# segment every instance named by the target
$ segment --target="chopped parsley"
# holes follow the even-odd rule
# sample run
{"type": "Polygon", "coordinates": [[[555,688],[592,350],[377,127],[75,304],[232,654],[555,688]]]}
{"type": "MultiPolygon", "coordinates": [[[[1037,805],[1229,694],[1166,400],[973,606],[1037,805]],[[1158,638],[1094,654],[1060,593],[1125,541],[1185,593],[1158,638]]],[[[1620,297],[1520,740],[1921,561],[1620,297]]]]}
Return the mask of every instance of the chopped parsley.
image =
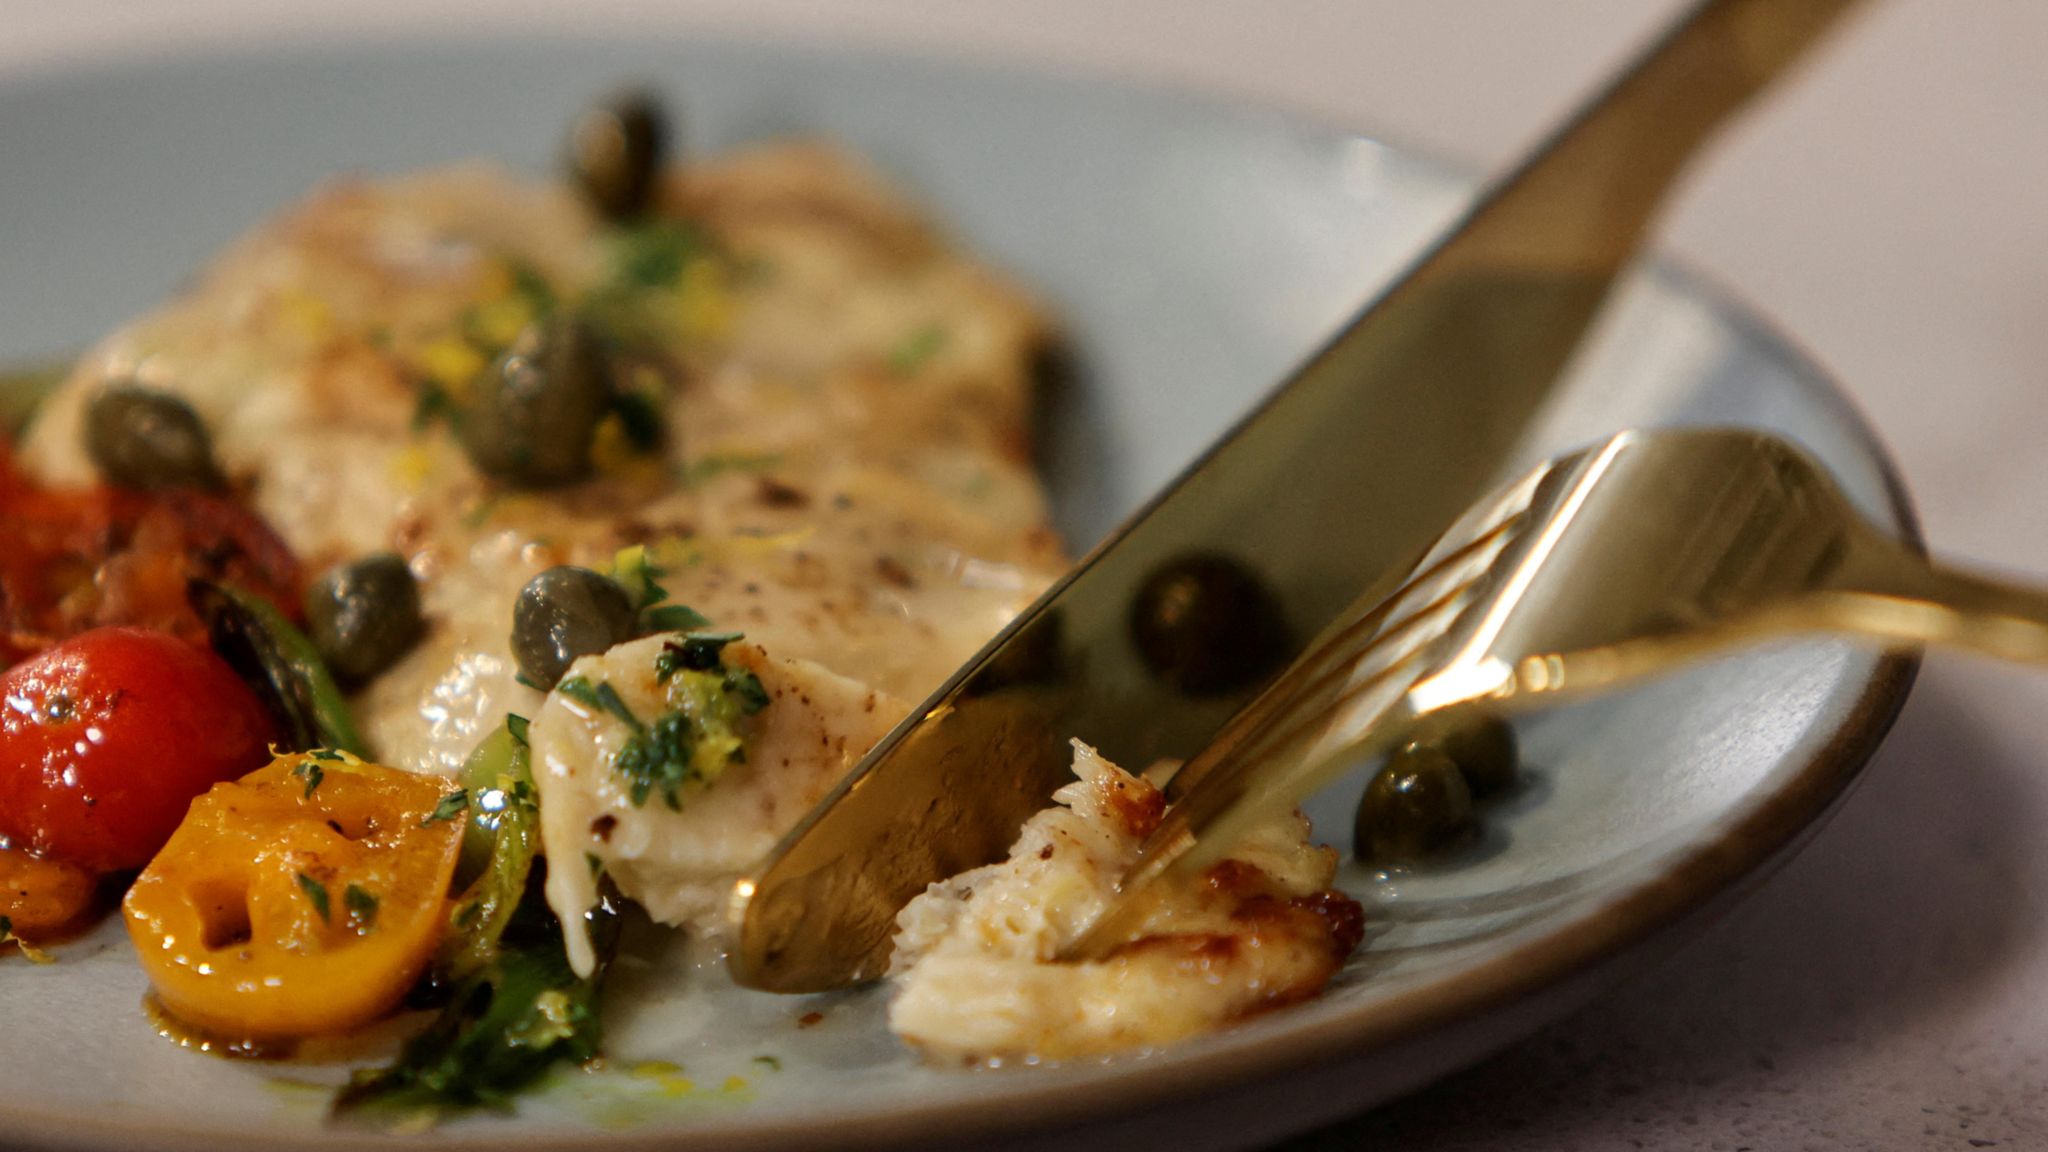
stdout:
{"type": "Polygon", "coordinates": [[[309,755],[292,769],[292,775],[305,781],[303,798],[310,799],[318,788],[324,781],[325,773],[319,759],[309,755]]]}
{"type": "Polygon", "coordinates": [[[577,676],[563,680],[556,690],[590,708],[608,712],[638,732],[645,727],[609,682],[601,681],[594,684],[585,676],[577,676]]]}
{"type": "Polygon", "coordinates": [[[535,313],[544,315],[552,311],[556,304],[554,290],[540,270],[529,262],[517,259],[508,261],[515,294],[525,300],[535,313]]]}
{"type": "Polygon", "coordinates": [[[583,676],[567,677],[557,685],[555,690],[565,696],[593,709],[600,708],[601,704],[594,687],[588,678],[583,676]]]}
{"type": "Polygon", "coordinates": [[[741,638],[741,634],[697,632],[665,644],[655,660],[656,680],[667,687],[672,708],[636,732],[614,757],[614,769],[629,781],[629,798],[637,807],[657,793],[671,810],[680,810],[687,785],[713,783],[730,764],[744,761],[744,746],[738,730],[739,719],[764,709],[770,698],[752,671],[724,666],[719,657],[726,645],[741,638]]]}
{"type": "Polygon", "coordinates": [[[898,375],[911,375],[921,368],[944,347],[947,339],[946,329],[941,324],[931,323],[918,328],[898,343],[889,353],[889,367],[898,375]]]}
{"type": "Polygon", "coordinates": [[[528,737],[529,723],[527,718],[516,714],[507,713],[505,722],[507,730],[515,741],[522,746],[530,744],[528,737]]]}
{"type": "Polygon", "coordinates": [[[330,903],[328,890],[324,884],[303,872],[297,872],[296,876],[297,882],[323,923],[330,920],[330,903]]]}
{"type": "Polygon", "coordinates": [[[452,421],[458,412],[453,396],[444,386],[429,380],[420,383],[415,405],[410,424],[411,430],[416,434],[424,432],[436,421],[452,421]]]}
{"type": "Polygon", "coordinates": [[[645,545],[634,545],[617,551],[609,574],[631,597],[637,610],[644,610],[667,599],[667,590],[659,581],[666,576],[666,571],[650,559],[645,545]]]}
{"type": "Polygon", "coordinates": [[[376,896],[355,883],[351,883],[346,886],[344,893],[344,903],[353,922],[359,931],[367,933],[374,925],[379,908],[379,901],[376,896]]]}
{"type": "Polygon", "coordinates": [[[565,679],[556,690],[592,710],[608,713],[629,727],[630,733],[613,757],[612,768],[626,780],[629,799],[636,808],[657,794],[671,810],[681,810],[685,788],[694,783],[710,784],[731,764],[745,759],[737,722],[766,708],[770,698],[757,676],[748,669],[727,667],[719,658],[725,647],[742,636],[735,632],[694,632],[664,644],[654,663],[657,682],[667,687],[670,707],[649,722],[636,715],[610,683],[579,676],[565,679]]]}
{"type": "Polygon", "coordinates": [[[623,285],[645,289],[670,287],[678,283],[691,260],[711,254],[702,234],[688,224],[672,220],[659,220],[621,229],[617,235],[614,256],[616,275],[623,285]]]}
{"type": "Polygon", "coordinates": [[[659,632],[688,631],[706,626],[710,621],[696,610],[685,605],[660,605],[643,610],[643,620],[651,631],[659,632]]]}
{"type": "Polygon", "coordinates": [[[613,767],[630,781],[629,798],[636,807],[644,805],[650,794],[658,788],[665,803],[673,810],[681,810],[681,787],[702,776],[695,769],[695,741],[690,716],[680,711],[672,711],[659,716],[652,726],[639,732],[622,747],[615,757],[613,767]]]}
{"type": "Polygon", "coordinates": [[[697,459],[686,466],[681,477],[683,484],[694,486],[728,472],[758,472],[774,468],[781,464],[783,457],[778,453],[749,454],[741,453],[713,453],[697,459]]]}
{"type": "Polygon", "coordinates": [[[680,642],[667,642],[657,657],[655,666],[658,682],[666,684],[679,670],[706,671],[719,667],[721,650],[728,644],[743,638],[743,634],[738,632],[695,632],[685,636],[680,642]]]}
{"type": "Polygon", "coordinates": [[[769,695],[756,674],[749,670],[741,668],[726,668],[722,680],[722,686],[738,703],[742,711],[748,715],[753,715],[766,708],[770,701],[769,695]]]}
{"type": "Polygon", "coordinates": [[[420,827],[428,827],[435,823],[452,820],[468,808],[470,799],[467,788],[460,788],[443,796],[432,811],[421,821],[420,827]]]}
{"type": "Polygon", "coordinates": [[[670,594],[660,581],[666,578],[668,570],[650,560],[645,545],[635,545],[621,550],[615,555],[610,576],[625,589],[635,605],[643,633],[681,631],[703,628],[709,624],[709,619],[687,605],[664,603],[670,594]]]}

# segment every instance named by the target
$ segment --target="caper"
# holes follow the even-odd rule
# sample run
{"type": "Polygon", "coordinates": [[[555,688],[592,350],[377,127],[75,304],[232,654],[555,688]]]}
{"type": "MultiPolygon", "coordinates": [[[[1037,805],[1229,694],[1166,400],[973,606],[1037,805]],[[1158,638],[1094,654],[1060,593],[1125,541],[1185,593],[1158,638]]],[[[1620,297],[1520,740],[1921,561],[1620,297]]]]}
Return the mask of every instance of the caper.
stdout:
{"type": "Polygon", "coordinates": [[[1471,792],[1456,764],[1440,748],[1412,744],[1395,753],[1369,784],[1355,817],[1354,850],[1359,859],[1388,864],[1412,860],[1446,844],[1472,825],[1471,792]]]}
{"type": "Polygon", "coordinates": [[[597,212],[608,221],[628,221],[647,213],[666,157],[669,132],[665,117],[655,101],[643,92],[623,95],[586,112],[572,128],[568,162],[576,183],[597,212]]]}
{"type": "Polygon", "coordinates": [[[404,558],[392,553],[378,553],[331,569],[308,589],[305,607],[310,636],[330,670],[345,683],[362,684],[394,664],[425,632],[418,586],[404,558]]]}
{"type": "Polygon", "coordinates": [[[1474,797],[1484,797],[1500,792],[1514,783],[1518,770],[1518,749],[1514,729],[1502,718],[1492,715],[1483,715],[1465,721],[1435,736],[1430,742],[1446,754],[1459,768],[1474,797]]]}
{"type": "Polygon", "coordinates": [[[522,676],[537,686],[551,689],[578,657],[602,652],[635,636],[637,612],[626,591],[615,581],[592,570],[571,566],[558,566],[539,573],[522,589],[515,603],[510,645],[522,676]]]}
{"type": "Polygon", "coordinates": [[[118,487],[151,490],[185,487],[220,488],[225,481],[213,455],[210,438],[198,415],[179,397],[127,384],[107,386],[90,400],[85,415],[85,447],[106,482],[118,487]]]}
{"type": "Polygon", "coordinates": [[[1144,662],[1160,678],[1188,695],[1217,695],[1255,684],[1277,669],[1288,653],[1287,630],[1278,602],[1260,578],[1242,563],[1222,554],[1190,553],[1163,564],[1148,577],[1132,601],[1128,623],[1132,641],[1144,662]]]}
{"type": "Polygon", "coordinates": [[[557,316],[531,324],[483,374],[458,413],[457,434],[473,463],[484,474],[514,487],[545,488],[578,481],[591,473],[594,434],[613,403],[609,361],[601,340],[581,322],[557,316]]]}

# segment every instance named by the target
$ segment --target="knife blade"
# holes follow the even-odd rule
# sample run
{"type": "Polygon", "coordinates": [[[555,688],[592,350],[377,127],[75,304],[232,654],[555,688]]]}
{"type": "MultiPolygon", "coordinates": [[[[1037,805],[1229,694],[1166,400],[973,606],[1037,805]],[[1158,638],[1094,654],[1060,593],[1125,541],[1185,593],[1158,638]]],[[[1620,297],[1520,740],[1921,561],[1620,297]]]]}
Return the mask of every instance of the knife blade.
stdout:
{"type": "Polygon", "coordinates": [[[741,985],[783,992],[818,991],[881,975],[897,911],[929,883],[1003,857],[1021,826],[1071,775],[1069,738],[1081,738],[1129,768],[1191,755],[1346,606],[1372,589],[1387,591],[1444,527],[1492,485],[1548,399],[1679,171],[1714,129],[1783,71],[1857,0],[1705,0],[1467,210],[1462,219],[1299,369],[886,736],[732,893],[730,971],[741,985]]]}

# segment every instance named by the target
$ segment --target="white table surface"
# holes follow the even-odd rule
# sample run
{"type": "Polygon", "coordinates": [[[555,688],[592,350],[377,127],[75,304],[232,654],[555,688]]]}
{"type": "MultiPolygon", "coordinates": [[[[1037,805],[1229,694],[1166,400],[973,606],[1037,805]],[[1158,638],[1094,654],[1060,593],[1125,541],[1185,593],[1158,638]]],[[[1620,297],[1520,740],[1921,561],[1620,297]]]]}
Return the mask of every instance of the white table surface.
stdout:
{"type": "MultiPolygon", "coordinates": [[[[2048,676],[1936,655],[1864,783],[1814,845],[1743,907],[1614,996],[1472,1071],[1381,1111],[1306,1140],[1304,1148],[1604,1150],[2048,1147],[2048,676]]],[[[1675,205],[1666,240],[1748,296],[1845,380],[1904,468],[1935,550],[2048,575],[2048,133],[2048,0],[1876,0],[1871,11],[1714,153],[1675,205]]],[[[258,0],[0,0],[0,73],[227,40],[336,36],[394,25],[544,27],[641,21],[895,43],[1193,82],[1319,113],[1490,165],[1503,164],[1675,7],[1669,0],[602,0],[571,4],[358,0],[344,8],[258,0]]]]}

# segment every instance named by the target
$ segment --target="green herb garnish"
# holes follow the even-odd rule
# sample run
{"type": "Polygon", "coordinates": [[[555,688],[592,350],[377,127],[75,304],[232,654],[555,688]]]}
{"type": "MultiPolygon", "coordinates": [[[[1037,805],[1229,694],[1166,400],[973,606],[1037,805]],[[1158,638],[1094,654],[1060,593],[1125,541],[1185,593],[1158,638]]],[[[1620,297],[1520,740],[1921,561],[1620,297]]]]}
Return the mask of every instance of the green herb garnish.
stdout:
{"type": "Polygon", "coordinates": [[[946,328],[936,323],[930,323],[919,328],[899,342],[889,355],[889,364],[892,371],[899,375],[910,375],[916,372],[944,347],[947,339],[946,328]]]}
{"type": "Polygon", "coordinates": [[[423,432],[437,421],[453,421],[457,414],[457,407],[450,392],[438,383],[424,381],[419,386],[415,407],[410,422],[411,431],[416,434],[423,432]]]}
{"type": "Polygon", "coordinates": [[[566,697],[577,701],[592,709],[600,708],[601,704],[594,686],[586,676],[567,677],[557,685],[555,690],[566,697]]]}
{"type": "Polygon", "coordinates": [[[709,624],[709,619],[687,605],[658,605],[643,611],[643,621],[651,632],[663,632],[686,631],[704,627],[709,624]]]}
{"type": "Polygon", "coordinates": [[[310,799],[324,780],[325,773],[318,758],[309,756],[292,769],[292,775],[305,781],[303,798],[310,799]]]}
{"type": "Polygon", "coordinates": [[[328,890],[324,884],[303,872],[297,872],[296,876],[297,882],[323,923],[330,919],[330,904],[328,890]]]}
{"type": "Polygon", "coordinates": [[[530,743],[528,738],[529,722],[526,717],[507,713],[505,725],[511,737],[524,747],[530,743]]]}
{"type": "Polygon", "coordinates": [[[690,719],[685,713],[674,711],[659,716],[651,727],[627,742],[614,757],[613,768],[630,781],[630,800],[636,807],[644,805],[650,794],[657,789],[671,810],[680,810],[682,786],[699,777],[694,767],[695,740],[690,719]]]}
{"type": "Polygon", "coordinates": [[[679,670],[707,671],[720,666],[720,655],[725,645],[744,638],[740,632],[693,632],[680,640],[667,642],[656,658],[655,668],[658,682],[666,684],[679,670]]]}
{"type": "Polygon", "coordinates": [[[634,545],[619,551],[614,558],[610,573],[611,578],[627,591],[639,614],[640,629],[643,633],[691,630],[708,626],[708,618],[686,605],[663,603],[670,595],[661,582],[667,575],[666,569],[652,562],[644,545],[634,545]]]}
{"type": "Polygon", "coordinates": [[[637,732],[644,732],[645,727],[609,682],[601,681],[594,683],[583,675],[564,679],[557,687],[558,692],[590,708],[608,712],[637,732]]]}
{"type": "Polygon", "coordinates": [[[557,302],[553,288],[539,269],[527,261],[515,259],[508,262],[513,282],[514,292],[526,300],[537,315],[546,315],[554,309],[557,302]]]}
{"type": "Polygon", "coordinates": [[[454,819],[469,807],[470,799],[467,788],[460,788],[443,796],[432,811],[421,822],[419,827],[427,827],[435,823],[454,819]]]}
{"type": "Polygon", "coordinates": [[[617,277],[627,285],[644,289],[671,287],[681,280],[684,270],[693,259],[708,255],[710,251],[702,235],[691,226],[672,220],[648,222],[618,231],[614,253],[617,277]]]}
{"type": "Polygon", "coordinates": [[[685,485],[697,485],[728,472],[757,472],[775,468],[781,464],[783,457],[777,453],[755,454],[719,453],[705,456],[684,467],[681,479],[685,485]]]}
{"type": "Polygon", "coordinates": [[[374,926],[379,907],[379,901],[377,897],[357,884],[351,883],[346,886],[344,893],[344,902],[352,920],[360,931],[367,932],[374,926]]]}
{"type": "Polygon", "coordinates": [[[722,687],[738,702],[741,709],[746,715],[753,715],[766,708],[770,702],[770,697],[757,675],[750,670],[741,668],[727,668],[724,673],[722,687]]]}
{"type": "Polygon", "coordinates": [[[568,965],[558,924],[542,896],[541,866],[532,871],[500,946],[486,964],[455,983],[446,1007],[428,1028],[407,1043],[396,1060],[385,1068],[358,1072],[334,1101],[337,1118],[410,1129],[470,1108],[504,1108],[558,1063],[582,1063],[597,1055],[602,1032],[597,997],[616,942],[619,916],[608,899],[590,912],[586,920],[600,962],[597,972],[580,980],[568,965]]]}

